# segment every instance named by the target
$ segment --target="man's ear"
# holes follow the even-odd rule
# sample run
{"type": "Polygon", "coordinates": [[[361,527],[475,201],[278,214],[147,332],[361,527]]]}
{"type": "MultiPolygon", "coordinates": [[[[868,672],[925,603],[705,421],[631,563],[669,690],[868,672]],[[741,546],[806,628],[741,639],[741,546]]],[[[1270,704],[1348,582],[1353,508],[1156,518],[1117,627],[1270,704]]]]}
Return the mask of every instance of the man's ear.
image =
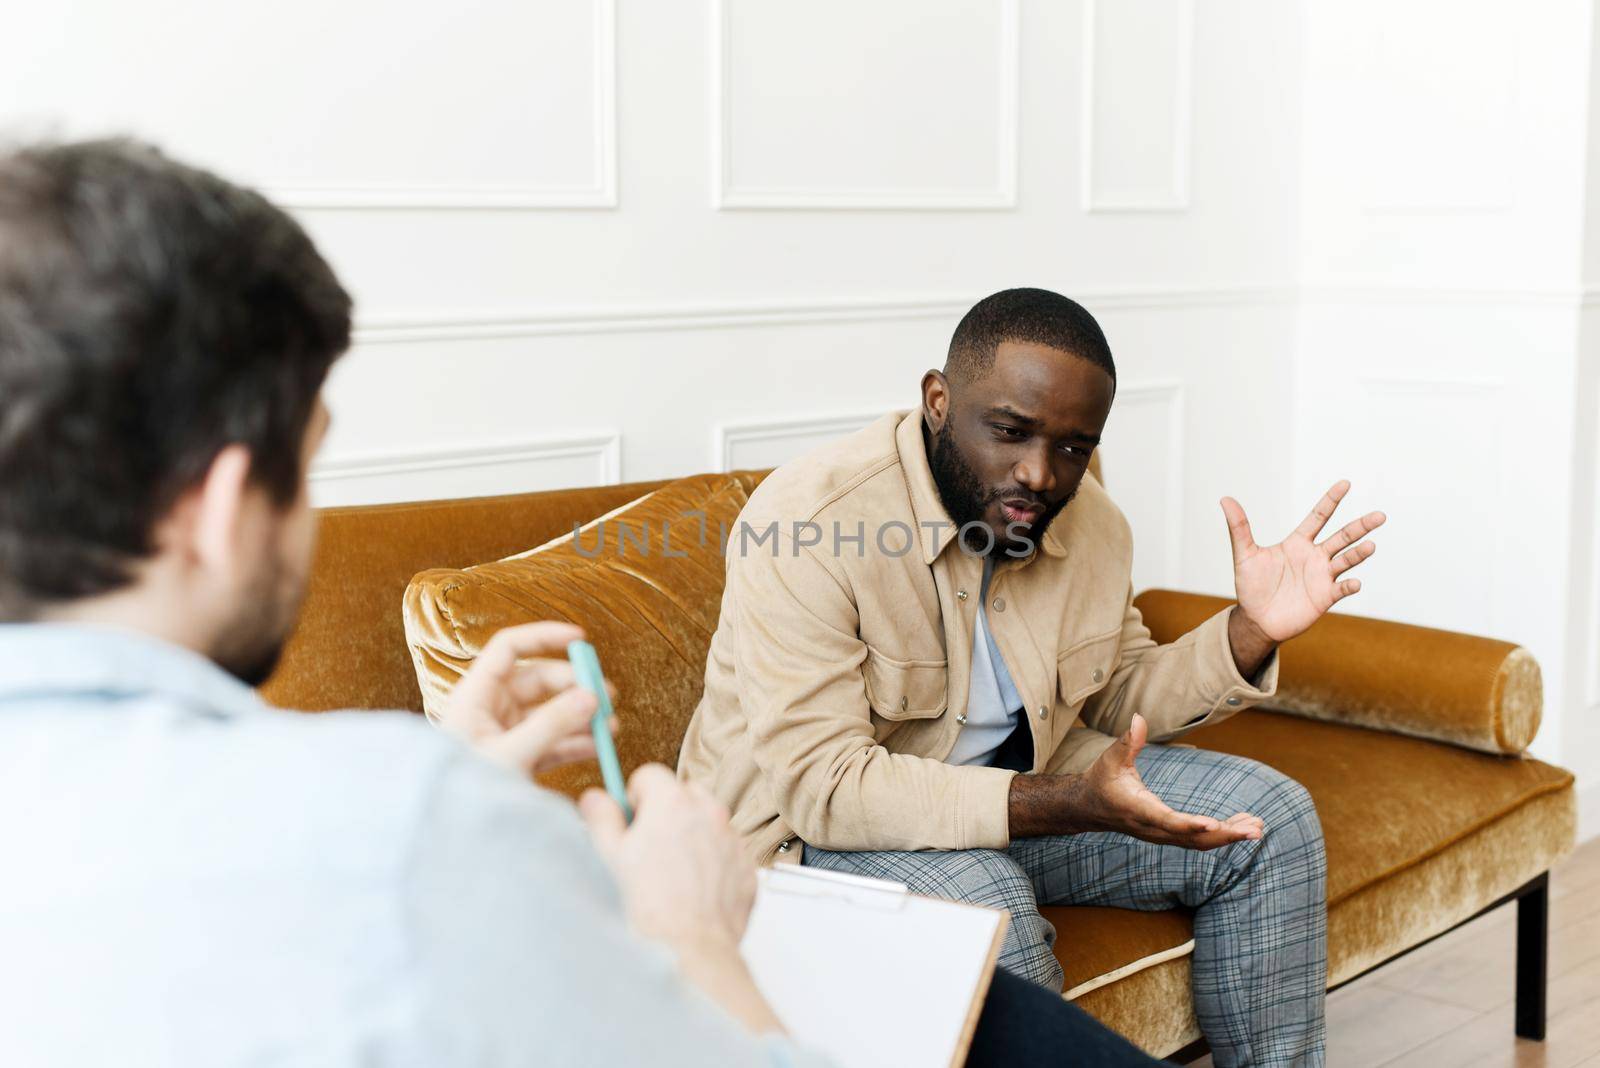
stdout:
{"type": "Polygon", "coordinates": [[[251,455],[244,445],[235,443],[224,447],[214,458],[200,484],[191,491],[189,523],[186,531],[189,551],[200,566],[225,572],[233,569],[238,556],[244,551],[242,535],[250,481],[251,455]]]}
{"type": "Polygon", "coordinates": [[[949,415],[950,391],[948,380],[942,372],[936,369],[927,371],[921,382],[923,415],[925,424],[929,431],[937,433],[943,426],[949,415]]]}

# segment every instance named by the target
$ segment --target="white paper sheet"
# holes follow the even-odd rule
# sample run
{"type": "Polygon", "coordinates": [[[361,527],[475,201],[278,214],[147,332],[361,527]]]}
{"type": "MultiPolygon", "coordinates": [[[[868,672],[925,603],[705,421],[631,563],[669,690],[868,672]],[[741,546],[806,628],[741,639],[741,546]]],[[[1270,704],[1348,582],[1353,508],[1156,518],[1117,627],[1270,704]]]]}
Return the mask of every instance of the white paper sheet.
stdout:
{"type": "Polygon", "coordinates": [[[980,981],[988,979],[990,953],[1005,917],[1002,912],[907,894],[900,884],[787,866],[762,871],[757,899],[741,949],[760,988],[796,1040],[830,1054],[845,1068],[944,1068],[953,1061],[980,981]]]}

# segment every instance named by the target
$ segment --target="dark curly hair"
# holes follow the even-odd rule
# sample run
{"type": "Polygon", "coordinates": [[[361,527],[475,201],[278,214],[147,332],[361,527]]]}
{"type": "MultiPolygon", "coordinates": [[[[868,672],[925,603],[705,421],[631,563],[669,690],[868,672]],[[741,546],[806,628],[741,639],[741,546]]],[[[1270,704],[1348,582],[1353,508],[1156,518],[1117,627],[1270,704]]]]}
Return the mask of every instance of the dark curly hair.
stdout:
{"type": "Polygon", "coordinates": [[[0,619],[30,619],[43,605],[105,593],[131,581],[130,565],[153,552],[153,528],[181,494],[200,480],[222,448],[238,442],[250,450],[252,478],[283,508],[299,498],[302,440],[328,369],[350,342],[351,300],[302,228],[259,194],[168,158],[151,146],[126,140],[28,146],[0,152],[0,619]]]}

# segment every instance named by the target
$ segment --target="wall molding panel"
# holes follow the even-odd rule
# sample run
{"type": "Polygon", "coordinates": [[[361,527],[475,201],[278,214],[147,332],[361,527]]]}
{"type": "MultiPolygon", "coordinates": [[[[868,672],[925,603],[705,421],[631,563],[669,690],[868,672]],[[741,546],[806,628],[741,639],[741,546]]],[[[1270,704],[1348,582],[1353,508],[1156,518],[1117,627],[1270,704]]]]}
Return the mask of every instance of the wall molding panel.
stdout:
{"type": "Polygon", "coordinates": [[[621,480],[621,433],[609,431],[595,434],[399,452],[385,452],[332,458],[314,463],[309,477],[316,506],[379,503],[393,501],[509,493],[574,486],[618,484],[621,480]],[[459,492],[465,485],[471,492],[459,492]]]}
{"type": "Polygon", "coordinates": [[[711,206],[717,210],[826,210],[941,211],[1008,210],[1018,206],[1020,57],[1019,0],[995,0],[1000,10],[998,107],[995,141],[997,180],[991,189],[929,186],[876,187],[820,186],[739,186],[733,176],[733,138],[732,88],[729,84],[732,45],[728,9],[733,0],[711,0],[710,128],[711,132],[711,206]]]}
{"type": "MultiPolygon", "coordinates": [[[[942,293],[871,298],[818,298],[810,300],[689,304],[622,305],[607,307],[504,310],[472,313],[443,312],[414,315],[376,315],[359,322],[355,334],[356,344],[375,345],[440,341],[618,333],[729,329],[922,319],[948,319],[953,323],[970,308],[976,296],[942,293]]],[[[1141,310],[1160,311],[1192,308],[1291,305],[1294,291],[1286,287],[1225,286],[1163,289],[1127,288],[1067,289],[1076,298],[1097,314],[1141,310]]]]}
{"type": "MultiPolygon", "coordinates": [[[[1183,212],[1190,207],[1194,42],[1194,0],[1165,0],[1174,20],[1175,52],[1171,60],[1175,88],[1170,101],[1172,133],[1170,165],[1166,175],[1143,189],[1100,189],[1096,177],[1096,160],[1105,149],[1099,142],[1104,130],[1094,117],[1103,92],[1097,81],[1097,74],[1108,66],[1099,52],[1099,37],[1106,20],[1101,0],[1085,0],[1083,7],[1083,48],[1081,96],[1081,142],[1080,146],[1082,206],[1087,213],[1183,212]]],[[[1124,4],[1128,0],[1112,0],[1124,4]]],[[[1138,0],[1147,4],[1153,0],[1138,0]]]]}
{"type": "Polygon", "coordinates": [[[1600,307],[1600,288],[1553,286],[1424,286],[1422,285],[1353,281],[1307,281],[1300,288],[1300,299],[1307,303],[1369,303],[1389,305],[1419,304],[1432,305],[1519,305],[1568,309],[1600,307]]]}
{"type": "Polygon", "coordinates": [[[592,0],[594,45],[592,58],[594,105],[591,148],[594,183],[588,186],[566,187],[480,184],[462,185],[294,185],[265,183],[262,190],[279,205],[304,210],[397,210],[610,209],[618,206],[618,167],[616,39],[616,0],[592,0]]]}
{"type": "Polygon", "coordinates": [[[884,415],[886,408],[867,412],[833,413],[797,418],[781,418],[721,423],[715,426],[712,437],[711,470],[721,472],[770,466],[776,459],[773,446],[790,455],[798,455],[814,444],[849,434],[866,426],[884,415]]]}

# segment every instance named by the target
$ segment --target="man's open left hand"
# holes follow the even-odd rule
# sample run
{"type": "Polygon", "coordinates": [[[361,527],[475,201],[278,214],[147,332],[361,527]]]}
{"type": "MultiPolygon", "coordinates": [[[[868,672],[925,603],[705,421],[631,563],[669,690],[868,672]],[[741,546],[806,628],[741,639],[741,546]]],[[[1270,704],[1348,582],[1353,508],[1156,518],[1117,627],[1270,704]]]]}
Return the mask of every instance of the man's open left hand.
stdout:
{"type": "Polygon", "coordinates": [[[1248,518],[1237,501],[1227,496],[1220,501],[1230,530],[1238,606],[1247,618],[1270,642],[1282,642],[1305,631],[1335,603],[1361,590],[1360,579],[1340,577],[1373,555],[1376,545],[1364,537],[1386,521],[1382,511],[1371,512],[1354,520],[1320,543],[1314,541],[1333,515],[1351,485],[1343,479],[1330,488],[1300,525],[1278,545],[1260,546],[1253,539],[1248,518]]]}

